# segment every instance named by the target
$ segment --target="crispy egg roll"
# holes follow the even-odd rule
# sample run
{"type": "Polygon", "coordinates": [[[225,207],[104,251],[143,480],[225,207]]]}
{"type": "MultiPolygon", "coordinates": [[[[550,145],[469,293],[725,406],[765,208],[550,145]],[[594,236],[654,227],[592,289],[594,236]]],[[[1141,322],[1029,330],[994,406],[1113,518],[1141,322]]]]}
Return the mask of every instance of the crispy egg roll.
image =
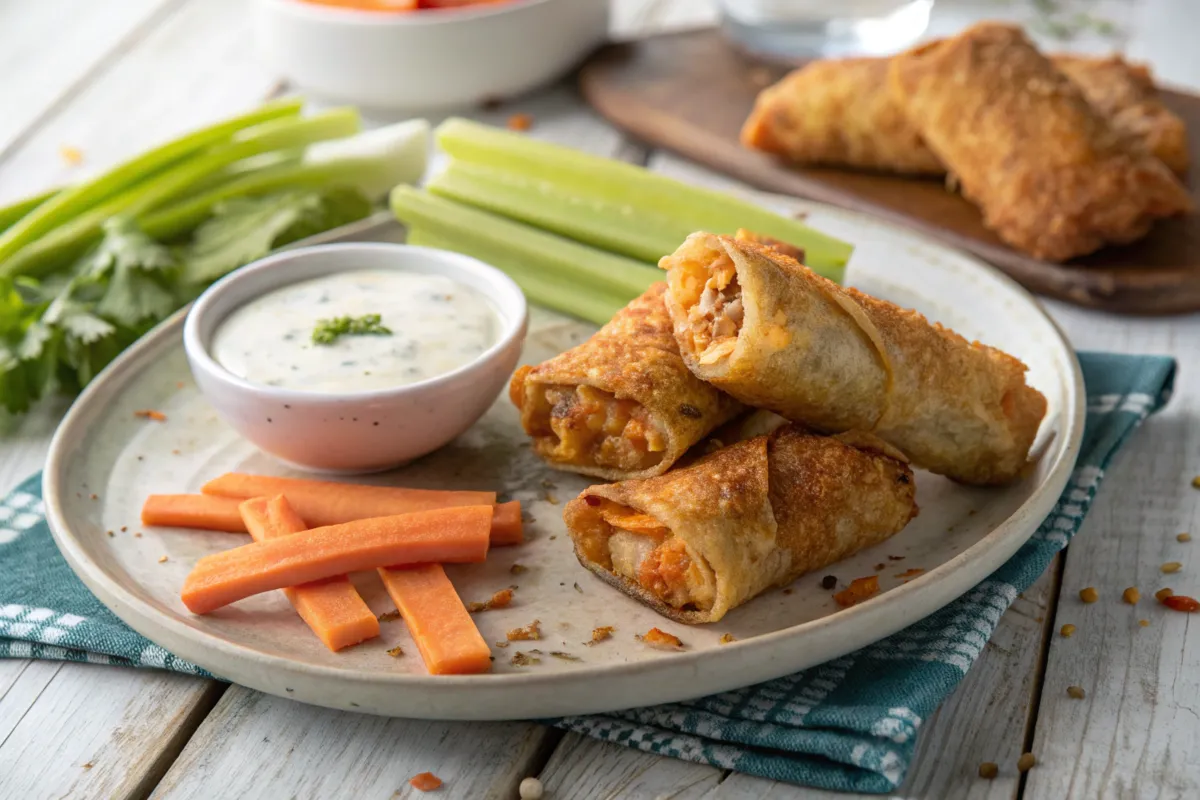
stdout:
{"type": "Polygon", "coordinates": [[[1088,103],[1080,89],[1035,48],[1018,27],[983,22],[955,37],[918,48],[891,59],[890,88],[923,139],[956,178],[965,196],[981,208],[985,224],[1011,246],[1039,259],[1062,261],[1092,252],[1108,243],[1129,243],[1144,236],[1157,219],[1185,213],[1192,207],[1187,191],[1164,164],[1116,128],[1088,103]]]}
{"type": "Polygon", "coordinates": [[[885,444],[863,433],[848,442],[812,433],[797,425],[789,426],[725,447],[693,464],[658,477],[590,487],[566,506],[564,517],[581,564],[612,585],[674,620],[688,624],[716,622],[733,608],[776,586],[874,545],[899,532],[917,514],[913,473],[885,444]]]}
{"type": "Polygon", "coordinates": [[[1026,365],[999,350],[969,341],[917,313],[822,278],[789,257],[757,245],[707,233],[694,233],[672,254],[659,262],[668,273],[667,303],[682,356],[696,376],[753,407],[764,408],[827,433],[866,430],[899,449],[918,466],[969,484],[1003,484],[1019,477],[1047,406],[1043,396],[1025,383],[1026,365]]]}
{"type": "Polygon", "coordinates": [[[888,60],[877,58],[854,58],[850,59],[813,61],[760,92],[753,110],[742,129],[741,140],[748,147],[780,155],[790,161],[806,164],[845,166],[902,173],[940,175],[946,172],[939,159],[925,146],[918,132],[887,90],[888,60]]]}
{"type": "Polygon", "coordinates": [[[1079,87],[1090,104],[1108,119],[1115,128],[1144,143],[1151,153],[1177,173],[1183,173],[1189,168],[1186,124],[1163,104],[1149,71],[1144,65],[1132,64],[1115,55],[1107,58],[1093,58],[1057,54],[1052,59],[1053,64],[1064,73],[1079,87]]]}
{"type": "Polygon", "coordinates": [[[510,398],[520,412],[521,422],[537,454],[557,468],[612,480],[646,477],[661,474],[710,431],[740,413],[741,405],[724,393],[695,377],[683,364],[664,303],[666,284],[659,282],[634,300],[586,342],[537,366],[521,367],[510,382],[510,398]]]}

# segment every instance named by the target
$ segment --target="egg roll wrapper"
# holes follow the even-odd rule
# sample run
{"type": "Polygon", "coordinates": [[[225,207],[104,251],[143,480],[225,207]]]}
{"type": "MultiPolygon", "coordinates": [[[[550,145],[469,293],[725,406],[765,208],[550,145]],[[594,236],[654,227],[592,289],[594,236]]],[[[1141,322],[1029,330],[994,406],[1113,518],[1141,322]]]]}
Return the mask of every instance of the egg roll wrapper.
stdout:
{"type": "Polygon", "coordinates": [[[1189,195],[1166,165],[1115,127],[1088,103],[1081,90],[1040,53],[1018,27],[984,22],[955,37],[921,47],[891,59],[889,88],[927,145],[955,177],[964,196],[980,207],[985,224],[1009,245],[1036,258],[1058,262],[1090,253],[1106,244],[1130,243],[1144,236],[1156,220],[1185,213],[1192,207],[1189,195]]]}
{"type": "Polygon", "coordinates": [[[589,340],[537,366],[518,369],[510,382],[510,398],[519,411],[523,428],[533,439],[533,451],[557,468],[611,480],[660,475],[712,429],[736,416],[743,408],[734,399],[696,378],[682,362],[664,303],[665,284],[660,282],[635,299],[589,340]],[[606,420],[609,429],[596,430],[598,420],[606,420]]]}
{"type": "Polygon", "coordinates": [[[775,154],[799,164],[845,166],[918,175],[943,175],[946,169],[925,144],[900,105],[895,102],[887,88],[888,60],[873,57],[815,61],[789,74],[760,93],[751,114],[742,127],[741,140],[745,146],[775,154]]]}
{"type": "Polygon", "coordinates": [[[567,505],[564,515],[580,563],[613,586],[676,621],[690,624],[715,622],[736,607],[766,591],[881,542],[900,531],[917,513],[913,475],[906,463],[884,454],[887,446],[862,433],[848,444],[792,424],[721,449],[692,465],[658,477],[590,487],[567,505]],[[612,537],[622,532],[625,518],[633,522],[623,536],[644,536],[655,548],[642,558],[636,573],[629,567],[614,572],[612,537]],[[689,590],[681,593],[663,583],[664,568],[681,576],[689,590]]]}
{"type": "Polygon", "coordinates": [[[1001,484],[1020,477],[1046,408],[1045,398],[1025,382],[1026,365],[1000,350],[967,340],[917,313],[829,281],[790,258],[757,245],[707,233],[695,233],[659,265],[668,270],[668,305],[683,358],[697,376],[753,407],[765,409],[830,434],[859,429],[873,433],[905,454],[914,464],[969,484],[1001,484]],[[709,302],[710,313],[703,313],[704,297],[731,268],[734,276],[717,295],[741,300],[743,319],[734,336],[712,337],[709,321],[729,305],[709,302]]]}
{"type": "Polygon", "coordinates": [[[1115,128],[1142,142],[1152,154],[1177,173],[1186,172],[1190,163],[1186,124],[1163,103],[1149,71],[1145,66],[1128,62],[1119,56],[1100,58],[1056,54],[1052,59],[1053,64],[1077,85],[1093,108],[1106,117],[1115,128]]]}

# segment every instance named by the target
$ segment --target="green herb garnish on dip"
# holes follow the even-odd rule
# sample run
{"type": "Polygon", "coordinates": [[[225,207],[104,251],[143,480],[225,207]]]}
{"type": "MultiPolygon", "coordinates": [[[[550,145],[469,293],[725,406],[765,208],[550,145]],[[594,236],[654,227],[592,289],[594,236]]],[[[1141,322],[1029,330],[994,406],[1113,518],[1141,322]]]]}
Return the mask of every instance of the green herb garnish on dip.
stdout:
{"type": "Polygon", "coordinates": [[[381,314],[366,314],[359,317],[343,316],[327,319],[319,319],[312,333],[312,341],[316,344],[332,344],[340,337],[344,335],[379,335],[392,336],[392,331],[381,323],[381,314]]]}

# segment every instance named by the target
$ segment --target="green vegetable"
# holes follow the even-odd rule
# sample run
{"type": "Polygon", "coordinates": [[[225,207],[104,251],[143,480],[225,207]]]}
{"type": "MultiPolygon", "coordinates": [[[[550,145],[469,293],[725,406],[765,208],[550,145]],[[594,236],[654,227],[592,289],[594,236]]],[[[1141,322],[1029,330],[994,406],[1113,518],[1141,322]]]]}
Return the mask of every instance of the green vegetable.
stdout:
{"type": "Polygon", "coordinates": [[[684,239],[677,231],[706,231],[731,234],[741,227],[804,248],[811,269],[839,281],[853,247],[794,220],[774,213],[754,203],[725,193],[692,186],[634,165],[599,157],[454,117],[441,124],[436,131],[437,144],[456,161],[490,170],[459,170],[441,183],[435,181],[431,188],[535,224],[551,226],[553,231],[652,261],[672,250],[684,239]],[[619,243],[616,228],[622,221],[636,231],[628,245],[619,243]],[[673,245],[663,251],[667,238],[677,238],[673,245]],[[503,210],[502,203],[514,203],[503,210]]]}
{"type": "Polygon", "coordinates": [[[58,194],[59,190],[54,189],[26,199],[22,200],[0,209],[0,232],[5,231],[53,196],[58,194]]]}
{"type": "Polygon", "coordinates": [[[367,314],[360,317],[341,316],[330,319],[319,319],[312,333],[312,341],[316,344],[324,345],[333,343],[342,336],[349,335],[392,335],[392,330],[382,324],[380,314],[367,314]]]}
{"type": "MultiPolygon", "coordinates": [[[[650,265],[590,247],[523,224],[402,185],[391,193],[391,207],[396,216],[411,229],[435,235],[454,244],[449,249],[470,254],[503,270],[518,282],[535,280],[544,285],[563,284],[573,296],[597,292],[624,305],[662,277],[661,272],[650,265]]],[[[576,302],[572,296],[548,304],[566,311],[576,302]]]]}

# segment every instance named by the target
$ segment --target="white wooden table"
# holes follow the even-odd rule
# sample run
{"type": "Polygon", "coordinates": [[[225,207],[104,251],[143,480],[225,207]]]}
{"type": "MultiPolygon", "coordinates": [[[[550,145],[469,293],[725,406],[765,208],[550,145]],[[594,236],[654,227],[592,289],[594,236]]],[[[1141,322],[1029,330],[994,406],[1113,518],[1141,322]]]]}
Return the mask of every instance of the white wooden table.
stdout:
{"type": "MultiPolygon", "coordinates": [[[[1200,494],[1187,484],[1200,470],[1200,315],[1163,319],[1120,319],[1048,301],[1051,312],[1079,348],[1173,354],[1182,364],[1175,399],[1118,459],[1090,517],[1069,551],[1011,610],[963,684],[924,729],[914,767],[899,796],[927,798],[1197,798],[1200,792],[1200,639],[1187,616],[1158,614],[1146,629],[1135,622],[1151,613],[1111,602],[1084,606],[1078,589],[1094,585],[1108,598],[1135,584],[1147,595],[1160,584],[1159,564],[1178,559],[1186,567],[1172,582],[1200,592],[1200,560],[1174,534],[1200,528],[1200,494]],[[1039,765],[1019,781],[1013,764],[1028,749],[1037,754],[1039,765]],[[984,782],[975,773],[984,760],[1001,764],[1001,777],[984,782]],[[1086,700],[1068,699],[1065,687],[1084,686],[1086,700]],[[1079,628],[1070,640],[1056,634],[1067,621],[1079,628]]],[[[0,798],[387,798],[407,795],[410,776],[429,769],[447,781],[441,797],[512,798],[522,777],[539,775],[553,798],[647,797],[780,798],[833,796],[645,754],[526,723],[460,724],[387,719],[325,710],[210,681],[159,672],[56,662],[0,661],[0,798]]],[[[243,0],[11,0],[0,4],[0,203],[106,165],[169,136],[245,108],[288,88],[255,59],[243,0]],[[59,154],[64,145],[83,151],[83,165],[71,166],[59,154]]],[[[1200,91],[1200,48],[1192,41],[1200,10],[1194,0],[1106,0],[1122,27],[1115,41],[1130,56],[1150,61],[1164,82],[1200,91]]],[[[717,186],[731,183],[661,152],[650,152],[602,122],[564,84],[489,115],[496,122],[517,109],[535,116],[535,135],[717,186]]],[[[50,435],[66,404],[42,408],[0,443],[0,493],[41,467],[50,435]]],[[[712,19],[704,0],[618,0],[615,32],[626,37],[712,19]]],[[[953,31],[968,17],[1020,14],[1021,1],[940,0],[932,32],[953,31]]],[[[1105,49],[1106,42],[1082,41],[1081,49],[1105,49]]]]}

